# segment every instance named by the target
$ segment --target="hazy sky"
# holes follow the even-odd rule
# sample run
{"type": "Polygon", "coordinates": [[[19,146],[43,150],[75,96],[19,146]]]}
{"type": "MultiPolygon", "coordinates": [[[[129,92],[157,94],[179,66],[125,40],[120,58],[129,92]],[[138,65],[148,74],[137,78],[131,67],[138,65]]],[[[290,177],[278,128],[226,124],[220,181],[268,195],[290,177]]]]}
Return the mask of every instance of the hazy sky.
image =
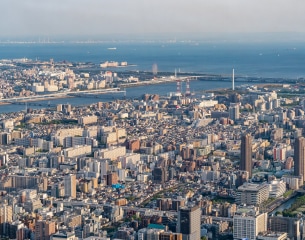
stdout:
{"type": "Polygon", "coordinates": [[[152,34],[186,34],[191,33],[206,34],[211,32],[224,33],[283,32],[305,32],[305,0],[178,0],[78,0],[0,0],[0,38],[31,36],[70,36],[101,36],[115,34],[121,34],[131,38],[135,35],[152,34]]]}

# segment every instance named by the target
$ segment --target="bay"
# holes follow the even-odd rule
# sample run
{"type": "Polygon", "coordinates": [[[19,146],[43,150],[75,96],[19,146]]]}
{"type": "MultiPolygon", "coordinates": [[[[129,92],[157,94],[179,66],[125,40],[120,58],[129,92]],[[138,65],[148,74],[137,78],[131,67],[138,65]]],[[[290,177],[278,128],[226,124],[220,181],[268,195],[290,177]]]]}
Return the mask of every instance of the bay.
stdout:
{"type": "MultiPolygon", "coordinates": [[[[0,43],[0,59],[10,59],[23,58],[44,60],[48,60],[52,58],[56,61],[87,62],[92,62],[97,64],[106,61],[125,61],[136,66],[127,69],[129,70],[152,71],[152,66],[156,64],[159,72],[165,71],[172,72],[176,71],[214,74],[230,74],[233,67],[237,75],[260,77],[299,78],[305,77],[305,45],[300,42],[274,43],[220,42],[179,42],[175,43],[163,42],[148,42],[144,43],[128,42],[114,42],[100,43],[24,43],[20,44],[14,43],[0,43]]],[[[124,68],[117,71],[125,71],[126,68],[124,68]]]]}

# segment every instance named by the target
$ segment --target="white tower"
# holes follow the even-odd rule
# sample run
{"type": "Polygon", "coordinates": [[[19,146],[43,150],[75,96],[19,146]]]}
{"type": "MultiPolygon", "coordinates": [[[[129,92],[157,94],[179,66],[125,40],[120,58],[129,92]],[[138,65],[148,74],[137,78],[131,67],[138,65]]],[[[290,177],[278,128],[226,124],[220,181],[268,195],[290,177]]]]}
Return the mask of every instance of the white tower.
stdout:
{"type": "Polygon", "coordinates": [[[234,91],[235,90],[234,81],[235,76],[234,75],[234,69],[233,67],[232,76],[232,90],[234,91]]]}

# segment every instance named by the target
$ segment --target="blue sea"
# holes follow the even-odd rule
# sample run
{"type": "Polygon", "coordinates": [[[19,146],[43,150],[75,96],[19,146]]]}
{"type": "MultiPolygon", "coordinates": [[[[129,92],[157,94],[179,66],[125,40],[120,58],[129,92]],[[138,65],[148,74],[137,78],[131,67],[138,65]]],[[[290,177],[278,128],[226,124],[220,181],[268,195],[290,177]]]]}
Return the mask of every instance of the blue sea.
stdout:
{"type": "MultiPolygon", "coordinates": [[[[106,43],[26,43],[21,44],[13,43],[0,43],[0,59],[7,59],[24,58],[44,60],[48,60],[52,58],[56,61],[88,62],[99,63],[106,61],[126,61],[137,66],[127,68],[129,70],[137,70],[152,71],[152,65],[157,65],[158,72],[174,72],[176,68],[178,72],[188,72],[214,74],[231,74],[234,67],[236,75],[259,77],[269,77],[290,78],[295,79],[305,77],[305,44],[299,42],[283,43],[240,43],[224,42],[220,43],[204,42],[178,42],[174,43],[156,42],[139,43],[131,42],[127,43],[121,42],[108,42],[106,43]]],[[[125,68],[120,70],[121,71],[127,70],[125,68]]]]}

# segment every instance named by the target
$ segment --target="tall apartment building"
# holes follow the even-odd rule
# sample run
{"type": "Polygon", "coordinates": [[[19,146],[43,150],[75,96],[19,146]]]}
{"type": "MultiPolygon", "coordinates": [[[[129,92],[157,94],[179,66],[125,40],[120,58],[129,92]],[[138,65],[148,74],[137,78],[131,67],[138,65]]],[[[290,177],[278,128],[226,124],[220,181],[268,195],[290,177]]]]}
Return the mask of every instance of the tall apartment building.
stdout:
{"type": "Polygon", "coordinates": [[[78,120],[78,124],[86,125],[88,124],[97,123],[97,116],[93,115],[94,116],[87,116],[79,117],[78,120]]]}
{"type": "Polygon", "coordinates": [[[114,184],[117,184],[118,182],[118,176],[116,172],[108,172],[106,176],[107,185],[110,186],[114,184]]]}
{"type": "Polygon", "coordinates": [[[106,159],[104,159],[100,161],[100,171],[101,169],[100,175],[102,179],[104,178],[105,180],[106,176],[106,175],[109,169],[109,161],[106,159]]]}
{"type": "Polygon", "coordinates": [[[65,149],[64,150],[64,156],[67,157],[74,157],[84,155],[91,154],[92,150],[92,149],[91,145],[77,145],[77,146],[65,149]]]}
{"type": "Polygon", "coordinates": [[[300,240],[301,238],[300,220],[297,218],[284,217],[276,216],[271,216],[269,217],[268,218],[268,222],[267,227],[268,225],[268,230],[276,232],[286,232],[288,235],[289,239],[296,240],[300,240]]]}
{"type": "Polygon", "coordinates": [[[10,206],[2,204],[2,206],[0,206],[0,224],[4,223],[8,223],[12,222],[13,212],[12,206],[10,206]]]}
{"type": "Polygon", "coordinates": [[[201,209],[197,206],[195,206],[190,208],[188,207],[184,207],[180,208],[178,213],[177,230],[178,233],[182,233],[182,239],[185,240],[199,240],[201,235],[201,209]]]}
{"type": "Polygon", "coordinates": [[[141,155],[136,153],[127,153],[126,155],[119,158],[120,162],[121,162],[122,168],[126,169],[124,168],[136,169],[136,167],[140,161],[140,159],[141,155]]]}
{"type": "Polygon", "coordinates": [[[247,135],[243,135],[241,139],[241,153],[240,166],[240,170],[243,170],[248,172],[249,174],[249,178],[253,177],[252,176],[252,138],[250,134],[245,134],[247,135]]]}
{"type": "Polygon", "coordinates": [[[234,240],[245,239],[251,240],[255,240],[258,234],[267,230],[267,222],[268,214],[266,213],[259,213],[258,209],[254,207],[244,207],[239,209],[238,209],[236,213],[233,218],[233,234],[234,240]]]}
{"type": "Polygon", "coordinates": [[[230,103],[229,112],[229,118],[235,121],[239,119],[240,117],[239,108],[239,104],[234,103],[230,103]]]}
{"type": "Polygon", "coordinates": [[[2,132],[1,134],[0,132],[0,145],[6,145],[11,143],[11,134],[6,132],[2,132]]]}
{"type": "Polygon", "coordinates": [[[115,144],[119,142],[124,142],[126,138],[126,129],[122,128],[118,128],[110,126],[108,127],[102,127],[100,130],[101,141],[109,146],[115,144]]]}
{"type": "Polygon", "coordinates": [[[76,175],[72,174],[68,174],[70,175],[65,175],[64,180],[64,186],[65,196],[68,197],[76,198],[76,175]]]}
{"type": "Polygon", "coordinates": [[[162,184],[166,182],[168,178],[167,176],[167,172],[165,167],[155,167],[153,171],[152,170],[153,181],[156,183],[160,183],[162,184]]]}
{"type": "Polygon", "coordinates": [[[30,229],[26,227],[23,227],[19,229],[16,232],[16,240],[21,240],[28,239],[30,234],[30,229]]]}
{"type": "Polygon", "coordinates": [[[8,239],[17,239],[17,232],[19,232],[19,230],[24,228],[25,227],[24,223],[23,223],[20,221],[14,221],[14,222],[7,224],[5,228],[4,227],[4,231],[1,233],[2,237],[4,235],[8,236],[8,239]]]}
{"type": "Polygon", "coordinates": [[[35,240],[50,240],[51,235],[55,233],[56,232],[55,227],[55,222],[46,221],[42,220],[38,221],[37,221],[35,225],[35,230],[34,232],[35,236],[35,240]]]}
{"type": "Polygon", "coordinates": [[[106,159],[115,160],[119,157],[124,156],[126,153],[126,147],[112,147],[105,149],[101,149],[95,152],[94,153],[94,157],[97,158],[101,158],[106,159]]]}
{"type": "Polygon", "coordinates": [[[68,128],[64,129],[60,129],[56,131],[56,132],[51,135],[51,138],[54,144],[57,145],[63,145],[64,143],[64,139],[69,136],[83,136],[83,128],[68,128]]]}
{"type": "Polygon", "coordinates": [[[269,198],[269,185],[267,184],[258,184],[244,183],[242,186],[238,187],[238,189],[236,193],[236,201],[238,204],[257,205],[258,205],[265,201],[269,198]]]}
{"type": "Polygon", "coordinates": [[[302,175],[298,176],[286,175],[285,174],[282,178],[283,181],[287,184],[289,189],[291,189],[295,190],[299,189],[299,187],[303,185],[304,179],[303,181],[303,177],[302,175]]]}
{"type": "Polygon", "coordinates": [[[12,176],[7,176],[7,178],[1,181],[0,184],[0,189],[12,188],[19,189],[33,188],[36,187],[39,181],[39,177],[35,176],[26,176],[14,175],[10,175],[12,176]]]}
{"type": "Polygon", "coordinates": [[[304,137],[300,137],[295,139],[294,148],[294,175],[297,176],[302,175],[303,177],[303,181],[305,178],[305,139],[304,137]]]}
{"type": "Polygon", "coordinates": [[[64,142],[63,146],[66,148],[74,147],[78,145],[91,145],[93,147],[97,147],[98,145],[98,141],[96,139],[88,137],[75,137],[69,136],[64,138],[64,142]]]}

